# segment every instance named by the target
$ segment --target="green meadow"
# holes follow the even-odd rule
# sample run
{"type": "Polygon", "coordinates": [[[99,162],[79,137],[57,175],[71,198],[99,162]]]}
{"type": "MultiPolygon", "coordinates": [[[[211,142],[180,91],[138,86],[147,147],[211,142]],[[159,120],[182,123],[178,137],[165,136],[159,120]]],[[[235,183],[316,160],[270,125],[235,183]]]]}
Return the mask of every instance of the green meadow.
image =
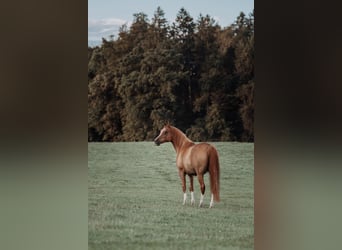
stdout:
{"type": "MultiPolygon", "coordinates": [[[[153,142],[121,142],[117,143],[88,143],[88,241],[89,249],[236,249],[254,249],[254,143],[220,142],[211,143],[217,148],[219,154],[221,174],[220,183],[220,194],[221,202],[215,203],[214,208],[209,209],[210,195],[208,172],[205,176],[206,191],[203,208],[198,207],[200,195],[198,180],[194,177],[195,201],[195,206],[190,206],[190,192],[186,205],[182,205],[183,196],[180,181],[175,163],[176,154],[170,142],[157,147],[153,142]]],[[[189,190],[189,181],[187,177],[187,190],[189,190]]]]}

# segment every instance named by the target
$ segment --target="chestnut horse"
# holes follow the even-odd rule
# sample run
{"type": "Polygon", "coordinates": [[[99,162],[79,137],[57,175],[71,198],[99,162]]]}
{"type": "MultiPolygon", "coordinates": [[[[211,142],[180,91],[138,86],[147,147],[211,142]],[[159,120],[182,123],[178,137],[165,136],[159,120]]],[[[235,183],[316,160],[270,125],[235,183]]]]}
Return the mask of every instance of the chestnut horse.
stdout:
{"type": "Polygon", "coordinates": [[[218,153],[214,146],[207,143],[202,143],[196,144],[188,138],[187,138],[185,134],[175,127],[169,125],[165,125],[160,132],[159,136],[156,137],[154,141],[157,146],[168,141],[172,143],[177,155],[176,159],[176,163],[182,184],[182,189],[184,194],[183,199],[183,206],[186,202],[187,197],[186,192],[186,184],[185,175],[189,176],[190,183],[191,205],[195,204],[193,189],[193,176],[197,176],[200,185],[201,193],[199,207],[202,207],[205,190],[205,185],[203,177],[204,174],[209,171],[210,177],[211,200],[209,208],[213,207],[214,201],[218,202],[220,200],[219,195],[219,179],[220,171],[218,153]]]}

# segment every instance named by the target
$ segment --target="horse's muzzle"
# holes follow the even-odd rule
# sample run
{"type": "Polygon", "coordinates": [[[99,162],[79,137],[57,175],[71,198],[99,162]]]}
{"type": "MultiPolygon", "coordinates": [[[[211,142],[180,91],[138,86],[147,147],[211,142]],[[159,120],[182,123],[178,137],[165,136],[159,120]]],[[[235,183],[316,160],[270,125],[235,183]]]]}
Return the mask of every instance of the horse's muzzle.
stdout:
{"type": "Polygon", "coordinates": [[[159,140],[154,140],[154,143],[158,146],[160,146],[160,144],[159,140]]]}

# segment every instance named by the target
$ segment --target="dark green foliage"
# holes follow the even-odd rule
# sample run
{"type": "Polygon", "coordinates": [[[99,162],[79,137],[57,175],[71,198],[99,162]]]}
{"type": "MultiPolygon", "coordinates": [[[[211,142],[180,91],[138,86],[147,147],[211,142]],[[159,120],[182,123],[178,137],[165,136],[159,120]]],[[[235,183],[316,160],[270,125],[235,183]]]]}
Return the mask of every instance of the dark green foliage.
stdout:
{"type": "Polygon", "coordinates": [[[100,47],[88,48],[88,141],[130,141],[153,140],[165,122],[170,122],[185,132],[192,139],[198,141],[211,140],[254,141],[253,123],[254,119],[254,17],[252,13],[247,18],[243,12],[238,16],[235,23],[223,29],[209,16],[200,16],[196,22],[183,7],[179,12],[174,23],[168,24],[163,11],[159,6],[150,22],[145,13],[134,14],[134,20],[129,29],[125,25],[120,28],[118,39],[104,40],[100,47]]]}

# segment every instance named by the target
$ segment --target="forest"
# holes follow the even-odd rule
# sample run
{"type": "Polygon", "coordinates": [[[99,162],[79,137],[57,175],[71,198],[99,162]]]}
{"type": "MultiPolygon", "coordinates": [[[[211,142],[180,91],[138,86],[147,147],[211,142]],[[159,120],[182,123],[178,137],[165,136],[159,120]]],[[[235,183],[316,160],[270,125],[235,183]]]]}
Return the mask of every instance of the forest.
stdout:
{"type": "Polygon", "coordinates": [[[231,141],[254,142],[254,91],[255,87],[254,70],[254,12],[247,15],[241,12],[229,27],[221,27],[210,15],[201,15],[195,20],[184,7],[180,9],[174,22],[170,23],[166,20],[164,11],[159,6],[150,20],[144,12],[133,14],[133,22],[129,28],[125,25],[121,26],[117,38],[102,39],[102,45],[88,48],[88,142],[101,141],[147,141],[155,138],[166,121],[179,128],[193,141],[231,141]]]}

